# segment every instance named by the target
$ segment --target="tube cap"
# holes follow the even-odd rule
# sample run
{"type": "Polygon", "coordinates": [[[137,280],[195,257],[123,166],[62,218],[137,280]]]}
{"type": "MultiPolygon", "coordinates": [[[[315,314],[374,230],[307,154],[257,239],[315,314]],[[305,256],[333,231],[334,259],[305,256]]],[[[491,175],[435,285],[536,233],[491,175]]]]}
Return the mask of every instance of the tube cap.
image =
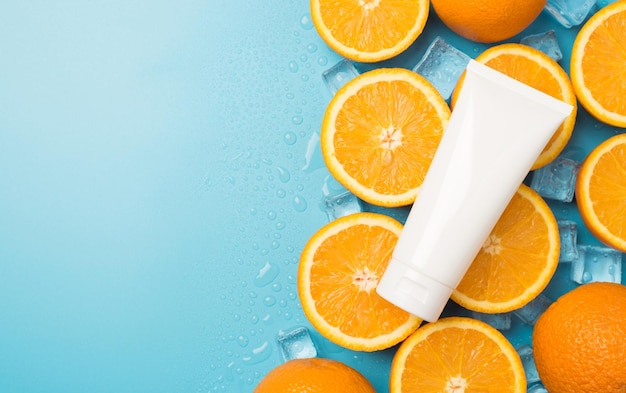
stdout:
{"type": "Polygon", "coordinates": [[[449,299],[453,289],[447,286],[404,263],[396,259],[392,258],[387,268],[376,289],[377,293],[386,300],[412,314],[426,321],[433,322],[438,319],[449,299]]]}

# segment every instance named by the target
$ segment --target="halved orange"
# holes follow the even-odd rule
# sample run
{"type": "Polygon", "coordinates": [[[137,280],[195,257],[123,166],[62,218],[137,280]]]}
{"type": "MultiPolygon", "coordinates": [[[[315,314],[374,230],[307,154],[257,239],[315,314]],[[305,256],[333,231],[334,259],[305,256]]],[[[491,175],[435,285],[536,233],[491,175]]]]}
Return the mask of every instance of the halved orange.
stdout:
{"type": "Polygon", "coordinates": [[[298,273],[298,292],[304,313],[317,331],[334,343],[353,350],[370,351],[388,348],[402,341],[418,327],[421,320],[388,302],[378,295],[375,290],[388,264],[402,228],[402,224],[385,215],[374,213],[356,213],[351,215],[342,217],[324,226],[315,233],[306,244],[301,255],[298,273]]]}
{"type": "Polygon", "coordinates": [[[428,18],[430,1],[426,0],[396,0],[392,1],[370,0],[311,0],[310,5],[312,20],[317,31],[321,37],[331,48],[344,57],[362,62],[374,62],[388,59],[400,53],[409,47],[422,32],[428,18]]]}
{"type": "Polygon", "coordinates": [[[498,313],[510,311],[522,307],[533,299],[545,288],[556,271],[560,252],[560,239],[556,220],[551,210],[540,195],[526,185],[521,185],[504,211],[467,272],[451,296],[452,300],[470,310],[488,313],[498,313]]]}
{"type": "Polygon", "coordinates": [[[390,374],[390,393],[439,393],[444,392],[453,393],[470,392],[493,393],[526,393],[526,379],[520,357],[507,339],[498,330],[483,322],[469,318],[457,317],[448,317],[422,326],[401,344],[393,359],[390,374]]]}
{"type": "MultiPolygon", "coordinates": [[[[508,76],[573,106],[572,112],[555,132],[533,165],[531,169],[536,169],[545,165],[554,160],[567,144],[572,134],[576,120],[577,106],[576,96],[568,75],[558,63],[541,51],[521,44],[508,43],[491,47],[477,56],[476,60],[508,76]]],[[[462,84],[463,75],[459,81],[452,97],[452,107],[456,101],[462,84]]]]}
{"type": "Polygon", "coordinates": [[[602,9],[592,16],[583,26],[577,34],[572,50],[570,66],[570,72],[574,89],[578,98],[583,106],[597,119],[613,126],[626,127],[626,1],[618,1],[602,9]]]}
{"type": "Polygon", "coordinates": [[[411,204],[415,199],[437,148],[450,116],[450,110],[446,102],[432,84],[418,74],[405,69],[395,68],[380,68],[360,75],[346,84],[336,93],[326,110],[322,125],[320,140],[321,149],[326,165],[334,178],[363,200],[376,205],[391,207],[411,204]]]}
{"type": "Polygon", "coordinates": [[[601,241],[608,245],[626,253],[626,134],[619,134],[606,140],[593,149],[582,164],[578,174],[575,191],[576,200],[582,219],[589,230],[601,241]]]}

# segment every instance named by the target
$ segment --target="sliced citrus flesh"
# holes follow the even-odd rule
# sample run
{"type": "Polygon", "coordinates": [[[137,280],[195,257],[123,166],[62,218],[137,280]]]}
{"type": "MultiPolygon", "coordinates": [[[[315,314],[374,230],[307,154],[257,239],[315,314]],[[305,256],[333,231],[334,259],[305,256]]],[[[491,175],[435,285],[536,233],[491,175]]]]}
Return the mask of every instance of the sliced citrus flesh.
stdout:
{"type": "Polygon", "coordinates": [[[626,134],[619,134],[606,140],[594,148],[584,161],[579,171],[575,188],[576,201],[583,221],[592,234],[606,244],[621,251],[626,253],[626,134]]]}
{"type": "Polygon", "coordinates": [[[329,104],[324,115],[320,137],[321,151],[326,164],[334,178],[363,200],[379,206],[394,207],[411,204],[415,199],[440,141],[450,116],[450,110],[446,102],[432,84],[418,74],[405,69],[395,68],[381,68],[362,74],[349,82],[338,91],[329,104]]]}
{"type": "Polygon", "coordinates": [[[519,393],[526,392],[526,380],[520,357],[507,339],[498,330],[483,322],[465,317],[450,317],[440,319],[436,322],[425,324],[403,342],[393,358],[390,375],[390,393],[439,393],[444,392],[519,393]]]}
{"type": "MultiPolygon", "coordinates": [[[[533,165],[531,169],[536,169],[549,163],[557,157],[567,144],[572,134],[576,120],[577,106],[576,96],[568,75],[558,63],[541,51],[521,44],[508,43],[491,47],[477,56],[476,60],[508,76],[573,106],[573,110],[552,136],[533,165]]],[[[452,97],[452,105],[453,107],[462,86],[463,75],[459,81],[452,97]]]]}
{"type": "Polygon", "coordinates": [[[556,220],[551,210],[539,194],[522,184],[504,211],[463,278],[451,296],[452,300],[470,310],[488,313],[498,313],[510,311],[522,307],[533,299],[545,288],[556,271],[560,252],[560,239],[556,220]]]}
{"type": "Polygon", "coordinates": [[[311,0],[310,7],[312,20],[318,33],[328,46],[339,54],[347,58],[362,62],[374,62],[388,59],[402,52],[409,47],[422,32],[428,17],[430,4],[428,0],[396,0],[392,1],[370,0],[311,0]]]}
{"type": "Polygon", "coordinates": [[[618,1],[601,9],[588,20],[579,31],[573,45],[570,66],[570,72],[575,92],[583,107],[599,120],[613,126],[626,127],[626,1],[618,1]]]}
{"type": "Polygon", "coordinates": [[[370,351],[388,348],[402,341],[418,327],[421,320],[388,302],[378,295],[375,290],[388,264],[402,228],[401,223],[385,215],[374,213],[356,213],[351,215],[342,217],[323,226],[309,240],[302,251],[298,271],[298,292],[304,313],[314,327],[329,340],[339,345],[353,350],[370,351]]]}

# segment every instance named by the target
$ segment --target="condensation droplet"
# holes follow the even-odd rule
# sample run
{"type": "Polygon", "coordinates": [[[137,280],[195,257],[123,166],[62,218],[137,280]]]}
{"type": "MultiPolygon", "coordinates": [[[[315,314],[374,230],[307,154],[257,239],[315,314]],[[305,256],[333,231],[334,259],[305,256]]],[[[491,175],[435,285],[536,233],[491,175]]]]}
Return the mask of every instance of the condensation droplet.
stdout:
{"type": "Polygon", "coordinates": [[[296,195],[293,199],[293,205],[294,209],[298,212],[303,212],[307,209],[308,205],[306,199],[300,195],[296,195]]]}
{"type": "Polygon", "coordinates": [[[245,347],[248,345],[249,341],[249,340],[246,336],[242,335],[241,335],[237,338],[237,342],[241,347],[245,347]]]}
{"type": "Polygon", "coordinates": [[[277,215],[275,211],[271,210],[267,212],[267,217],[269,220],[273,220],[276,219],[277,215]]]}
{"type": "Polygon", "coordinates": [[[272,346],[266,341],[257,347],[253,349],[249,355],[242,357],[243,361],[248,364],[257,364],[268,359],[271,355],[272,351],[272,346]]]}
{"type": "Polygon", "coordinates": [[[314,43],[309,43],[306,48],[308,53],[315,53],[317,50],[317,45],[314,43]]]}
{"type": "Polygon", "coordinates": [[[256,286],[261,287],[265,286],[271,283],[278,275],[280,271],[279,267],[269,262],[267,262],[259,271],[253,281],[256,286]]]}
{"type": "Polygon", "coordinates": [[[296,143],[297,139],[296,133],[289,131],[285,133],[283,137],[284,142],[288,145],[292,145],[296,143]]]}
{"type": "Polygon", "coordinates": [[[302,15],[300,19],[300,23],[301,27],[305,30],[309,30],[313,28],[314,26],[309,13],[306,14],[302,15]]]}
{"type": "Polygon", "coordinates": [[[328,63],[328,58],[325,56],[320,56],[317,61],[317,63],[321,66],[326,66],[328,63]]]}
{"type": "Polygon", "coordinates": [[[297,115],[292,117],[292,123],[296,125],[298,125],[302,124],[304,120],[302,116],[297,115]]]}
{"type": "Polygon", "coordinates": [[[286,168],[280,167],[277,168],[279,175],[279,179],[282,183],[286,183],[290,181],[291,176],[289,172],[286,168]]]}
{"type": "Polygon", "coordinates": [[[272,296],[267,296],[263,299],[263,303],[267,306],[271,306],[270,307],[276,304],[276,299],[272,296]]]}
{"type": "Polygon", "coordinates": [[[294,73],[298,72],[299,68],[298,64],[294,61],[290,61],[288,65],[288,68],[290,72],[294,73]]]}

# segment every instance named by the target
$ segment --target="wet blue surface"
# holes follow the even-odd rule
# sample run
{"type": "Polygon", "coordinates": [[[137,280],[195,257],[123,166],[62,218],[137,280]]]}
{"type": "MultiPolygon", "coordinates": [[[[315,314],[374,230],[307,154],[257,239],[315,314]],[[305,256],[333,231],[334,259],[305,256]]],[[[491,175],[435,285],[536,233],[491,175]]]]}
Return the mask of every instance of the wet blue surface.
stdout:
{"type": "MultiPolygon", "coordinates": [[[[195,0],[138,2],[118,1],[25,1],[0,3],[0,379],[0,392],[250,392],[261,377],[282,361],[275,335],[298,326],[310,327],[297,300],[295,279],[299,253],[310,236],[329,219],[324,209],[324,191],[336,186],[323,165],[318,145],[320,122],[330,95],[320,75],[341,59],[320,40],[310,20],[307,1],[221,2],[195,0]]],[[[311,330],[319,355],[345,361],[363,373],[381,393],[387,392],[388,369],[395,349],[370,354],[347,351],[330,343],[311,330]]],[[[425,31],[403,55],[379,64],[355,64],[360,72],[383,66],[414,67],[437,34],[474,58],[487,46],[469,42],[448,31],[432,14],[425,31]]],[[[581,108],[576,130],[566,151],[570,159],[582,160],[594,145],[621,130],[598,124],[581,108]]],[[[544,13],[528,30],[508,41],[554,29],[564,56],[561,63],[567,71],[575,30],[566,30],[544,13]]],[[[574,204],[549,200],[557,218],[577,221],[579,243],[599,244],[582,225],[574,204]]],[[[577,285],[569,280],[569,264],[562,264],[545,294],[552,299],[577,285]]],[[[514,319],[507,335],[516,347],[529,342],[531,327],[514,319]]],[[[451,303],[446,313],[464,313],[451,303]]],[[[401,218],[407,209],[386,212],[401,218]]]]}

